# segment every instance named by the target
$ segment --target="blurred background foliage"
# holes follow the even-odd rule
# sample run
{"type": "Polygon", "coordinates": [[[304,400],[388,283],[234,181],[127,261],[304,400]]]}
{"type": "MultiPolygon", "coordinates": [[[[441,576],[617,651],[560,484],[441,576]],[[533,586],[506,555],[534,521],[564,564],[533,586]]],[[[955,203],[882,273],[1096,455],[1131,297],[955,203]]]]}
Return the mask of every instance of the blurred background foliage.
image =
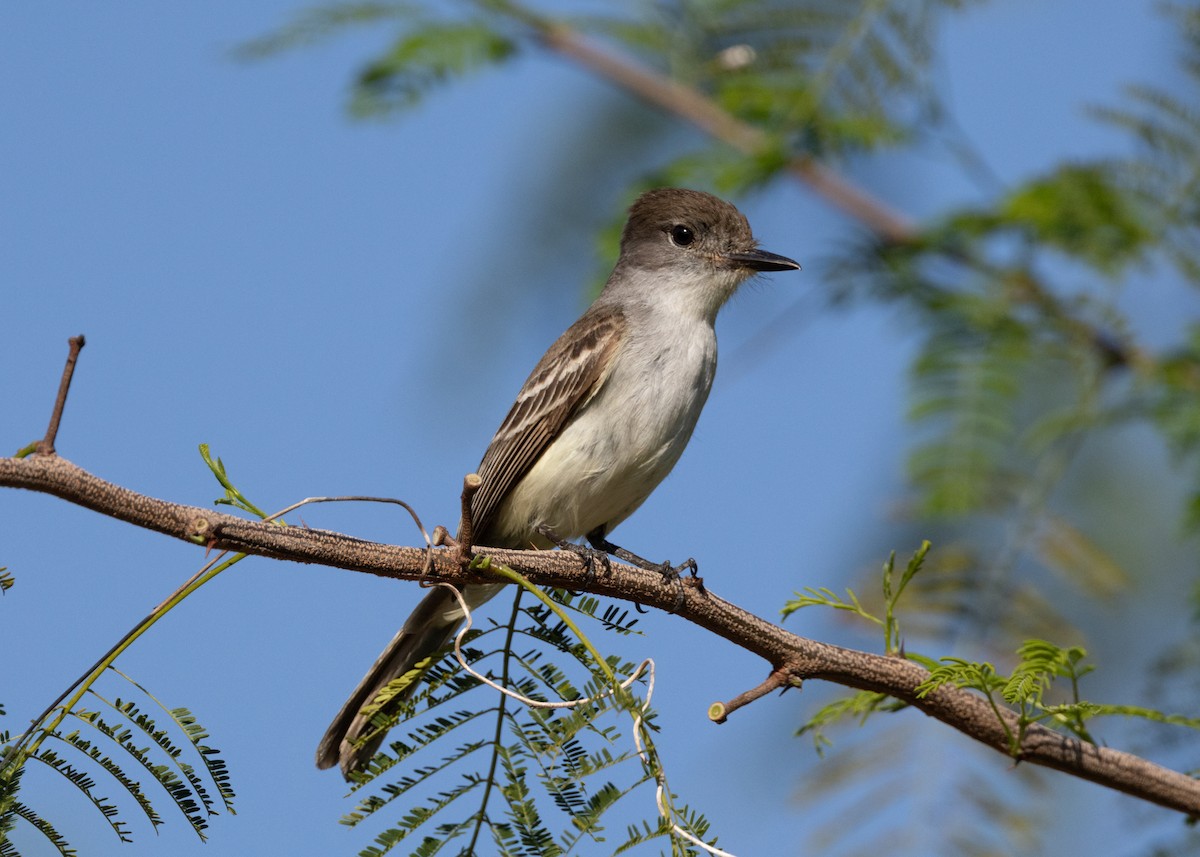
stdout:
{"type": "MultiPolygon", "coordinates": [[[[1140,588],[1163,585],[1200,606],[1193,553],[1200,519],[1200,324],[1180,317],[1177,331],[1144,337],[1136,322],[1137,295],[1164,282],[1189,290],[1200,285],[1200,8],[1177,3],[1159,8],[1176,32],[1180,74],[1167,86],[1135,80],[1105,104],[1087,105],[1094,118],[1129,135],[1128,156],[1050,161],[1017,185],[998,181],[955,125],[936,72],[939,25],[969,3],[926,0],[640,2],[557,14],[552,3],[479,2],[338,4],[322,7],[242,49],[245,56],[262,57],[362,26],[392,33],[387,49],[364,59],[353,84],[349,109],[364,118],[397,115],[462,77],[528,52],[554,52],[652,103],[669,120],[654,131],[669,141],[667,158],[640,127],[632,131],[620,158],[645,165],[628,198],[649,185],[674,184],[704,188],[734,198],[775,183],[799,182],[847,215],[844,241],[804,267],[821,282],[830,311],[866,301],[894,304],[920,342],[910,368],[908,491],[893,501],[899,544],[931,538],[936,547],[902,607],[910,648],[1010,663],[1018,642],[1031,636],[1086,645],[1100,622],[1124,622],[1121,604],[1136,605],[1140,588]],[[873,161],[906,151],[940,157],[980,189],[977,202],[919,217],[882,202],[869,185],[873,161]],[[1168,450],[1179,480],[1152,497],[1136,479],[1140,456],[1156,444],[1168,450]],[[1146,553],[1137,531],[1148,514],[1178,520],[1176,551],[1146,553]],[[677,133],[690,124],[703,135],[677,133]]],[[[813,840],[826,853],[930,853],[977,854],[1033,852],[1056,813],[1046,803],[1047,778],[1027,773],[1016,787],[969,755],[942,762],[976,811],[949,810],[953,820],[935,834],[868,827],[846,837],[834,814],[813,840]]],[[[890,722],[843,738],[832,757],[801,790],[805,803],[835,805],[852,793],[858,810],[902,793],[905,780],[929,774],[929,760],[903,724],[890,722]]],[[[1197,641],[1194,624],[1172,639],[1155,634],[1140,693],[1144,703],[1194,713],[1197,641]]],[[[1196,744],[1139,724],[1134,734],[1146,750],[1171,744],[1167,758],[1187,771],[1197,764],[1196,744]]],[[[612,260],[621,213],[614,210],[601,255],[612,260]]],[[[1180,827],[1165,834],[1170,849],[1196,839],[1180,827]]],[[[856,587],[867,602],[878,589],[872,575],[856,587]]],[[[1134,646],[1142,633],[1131,628],[1124,639],[1134,646]]]]}

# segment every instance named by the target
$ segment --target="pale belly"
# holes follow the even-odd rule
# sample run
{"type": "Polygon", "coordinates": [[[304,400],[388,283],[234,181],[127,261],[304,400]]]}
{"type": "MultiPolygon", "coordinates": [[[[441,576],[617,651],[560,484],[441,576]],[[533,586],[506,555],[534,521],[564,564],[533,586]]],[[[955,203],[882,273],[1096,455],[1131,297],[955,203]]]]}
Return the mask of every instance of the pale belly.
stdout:
{"type": "Polygon", "coordinates": [[[546,526],[562,539],[576,539],[604,525],[609,531],[634,512],[673,468],[688,443],[711,386],[716,360],[715,338],[708,327],[707,336],[689,337],[679,330],[679,338],[660,343],[640,361],[623,361],[593,400],[567,426],[515,488],[499,510],[496,530],[506,544],[532,544],[544,547],[549,543],[537,534],[538,526],[546,526]]]}

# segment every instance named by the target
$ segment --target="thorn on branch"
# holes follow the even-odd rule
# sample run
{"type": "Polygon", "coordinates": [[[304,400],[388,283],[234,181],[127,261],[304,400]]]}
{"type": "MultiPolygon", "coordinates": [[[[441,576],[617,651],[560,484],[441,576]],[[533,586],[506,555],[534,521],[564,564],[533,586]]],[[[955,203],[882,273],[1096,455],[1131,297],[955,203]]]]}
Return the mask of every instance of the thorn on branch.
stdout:
{"type": "Polygon", "coordinates": [[[52,456],[56,454],[55,443],[75,367],[80,351],[85,344],[85,338],[82,334],[68,339],[69,351],[64,368],[55,403],[45,437],[37,444],[36,451],[37,455],[52,456]]]}
{"type": "Polygon", "coordinates": [[[714,722],[719,724],[725,722],[729,714],[777,689],[787,690],[792,687],[800,688],[802,680],[793,676],[791,671],[786,665],[774,669],[766,680],[759,685],[739,695],[727,702],[713,702],[708,709],[708,717],[714,722]]]}

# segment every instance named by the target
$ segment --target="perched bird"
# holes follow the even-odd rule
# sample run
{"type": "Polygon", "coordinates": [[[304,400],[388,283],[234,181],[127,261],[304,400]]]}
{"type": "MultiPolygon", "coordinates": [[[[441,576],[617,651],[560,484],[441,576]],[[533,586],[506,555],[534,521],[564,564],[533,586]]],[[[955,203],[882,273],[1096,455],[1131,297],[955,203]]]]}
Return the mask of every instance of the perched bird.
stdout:
{"type": "MultiPolygon", "coordinates": [[[[674,466],[688,442],[710,390],[717,363],[715,316],[736,289],[756,272],[798,270],[796,261],[758,249],[747,220],[734,206],[705,192],[665,187],[642,194],[631,207],[621,240],[619,259],[602,292],[580,318],[550,348],[534,368],[487,449],[477,471],[483,482],[471,501],[474,545],[527,550],[585,536],[594,548],[613,551],[605,536],[637,509],[674,466]]],[[[347,777],[370,762],[384,735],[362,740],[371,718],[361,713],[388,683],[446,646],[465,616],[451,592],[436,586],[426,595],[347,700],[322,739],[317,752],[317,767],[339,766],[347,777]]],[[[471,610],[494,595],[501,585],[479,584],[466,586],[462,593],[471,610]]]]}

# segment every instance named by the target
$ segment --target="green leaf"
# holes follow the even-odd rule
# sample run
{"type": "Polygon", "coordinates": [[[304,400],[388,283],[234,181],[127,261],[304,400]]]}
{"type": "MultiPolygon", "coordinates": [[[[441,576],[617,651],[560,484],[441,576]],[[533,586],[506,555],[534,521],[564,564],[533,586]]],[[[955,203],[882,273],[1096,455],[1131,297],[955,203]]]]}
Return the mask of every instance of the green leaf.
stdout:
{"type": "MultiPolygon", "coordinates": [[[[638,667],[608,656],[603,670],[594,659],[595,644],[577,636],[577,629],[565,621],[566,610],[626,635],[632,621],[594,597],[555,593],[568,607],[549,600],[522,607],[518,599],[509,625],[497,625],[475,633],[468,654],[472,666],[526,697],[553,702],[577,701],[571,708],[523,708],[479,682],[463,676],[452,653],[430,667],[421,679],[423,684],[400,715],[408,724],[408,734],[372,760],[360,782],[374,781],[370,792],[342,822],[353,826],[402,800],[419,801],[361,853],[378,856],[421,837],[410,853],[434,855],[447,846],[456,853],[476,849],[490,837],[498,854],[592,853],[582,842],[603,843],[605,815],[631,795],[640,794],[651,812],[657,807],[652,788],[666,777],[653,746],[654,714],[628,690],[614,693],[613,677],[632,675],[638,667]],[[632,738],[617,727],[632,717],[646,761],[640,756],[632,738]],[[460,709],[452,714],[440,710],[451,700],[460,709]],[[455,750],[428,757],[455,740],[455,750]],[[521,639],[532,641],[532,649],[518,644],[521,639]]],[[[688,828],[690,812],[663,795],[673,822],[699,836],[707,826],[688,828]]]]}
{"type": "Polygon", "coordinates": [[[30,759],[44,764],[67,779],[86,799],[90,801],[105,820],[121,842],[133,842],[126,824],[119,817],[119,810],[116,805],[95,793],[97,783],[87,772],[72,765],[51,750],[43,749],[30,759]]]}
{"type": "Polygon", "coordinates": [[[351,111],[359,116],[369,116],[414,106],[434,87],[487,65],[496,64],[509,59],[517,51],[517,44],[482,21],[470,21],[463,23],[426,23],[400,38],[387,53],[371,62],[360,72],[354,88],[351,111]]]}
{"type": "MultiPolygon", "coordinates": [[[[76,857],[77,852],[47,819],[42,817],[30,807],[20,802],[15,802],[12,807],[12,814],[27,821],[46,838],[62,857],[76,857]]],[[[6,838],[0,840],[0,848],[9,848],[8,854],[16,855],[16,851],[12,849],[6,838]]]]}
{"type": "Polygon", "coordinates": [[[818,588],[806,587],[785,603],[780,612],[785,618],[797,610],[810,606],[823,606],[852,613],[876,624],[883,625],[884,620],[871,614],[862,606],[854,592],[847,587],[845,599],[826,588],[818,588]]]}
{"type": "Polygon", "coordinates": [[[871,691],[858,691],[848,696],[841,697],[819,708],[795,734],[800,737],[806,734],[811,735],[815,749],[819,755],[824,755],[824,750],[833,744],[826,734],[830,727],[844,720],[856,719],[860,725],[864,724],[871,715],[877,711],[894,712],[908,707],[907,703],[889,697],[885,694],[871,691]]]}
{"type": "Polygon", "coordinates": [[[965,297],[955,300],[954,310],[963,323],[949,322],[931,336],[913,368],[914,403],[909,416],[932,436],[910,454],[909,476],[922,494],[924,513],[937,516],[961,516],[993,507],[1007,496],[1007,456],[1016,435],[1014,405],[1021,390],[1021,378],[1032,355],[1027,332],[1008,317],[1008,311],[1000,301],[965,297]]]}
{"type": "Polygon", "coordinates": [[[333,37],[354,26],[365,26],[414,14],[416,8],[413,4],[396,2],[346,2],[325,5],[303,10],[291,22],[271,34],[242,43],[234,51],[234,57],[243,60],[258,60],[274,56],[285,51],[313,45],[333,37]]]}
{"type": "Polygon", "coordinates": [[[1140,257],[1154,237],[1134,197],[1114,182],[1110,168],[1094,165],[1067,165],[1014,191],[1000,206],[998,214],[1004,226],[1024,230],[1038,241],[1083,261],[1103,273],[1112,275],[1140,257]]]}

